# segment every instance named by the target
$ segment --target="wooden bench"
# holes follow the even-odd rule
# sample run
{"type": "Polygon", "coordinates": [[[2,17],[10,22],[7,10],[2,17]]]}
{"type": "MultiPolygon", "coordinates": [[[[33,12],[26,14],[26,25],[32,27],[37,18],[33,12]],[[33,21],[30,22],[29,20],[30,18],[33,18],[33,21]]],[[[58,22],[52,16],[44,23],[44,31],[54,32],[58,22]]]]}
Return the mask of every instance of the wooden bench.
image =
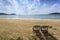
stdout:
{"type": "Polygon", "coordinates": [[[34,27],[33,25],[33,29],[34,33],[38,33],[40,29],[40,26],[39,25],[35,25],[34,27]]]}
{"type": "Polygon", "coordinates": [[[46,40],[45,36],[48,36],[48,26],[42,26],[36,25],[34,26],[33,27],[33,32],[37,34],[37,35],[39,34],[43,35],[40,37],[44,39],[45,40],[46,40]]]}
{"type": "Polygon", "coordinates": [[[41,26],[41,32],[46,36],[48,36],[48,26],[41,26]]]}

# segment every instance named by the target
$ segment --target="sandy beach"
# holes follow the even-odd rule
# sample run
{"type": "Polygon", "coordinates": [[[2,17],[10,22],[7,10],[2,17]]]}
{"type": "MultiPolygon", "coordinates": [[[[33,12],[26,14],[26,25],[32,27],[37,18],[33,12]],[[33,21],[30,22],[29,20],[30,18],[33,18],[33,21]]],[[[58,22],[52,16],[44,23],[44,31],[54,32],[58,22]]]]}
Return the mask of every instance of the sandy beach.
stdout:
{"type": "Polygon", "coordinates": [[[51,34],[58,40],[60,40],[60,20],[55,20],[49,19],[41,20],[43,19],[39,20],[32,19],[34,20],[28,19],[6,19],[2,18],[4,19],[0,19],[0,40],[13,40],[11,39],[16,40],[19,38],[23,39],[24,40],[33,40],[32,36],[34,35],[32,28],[34,25],[48,25],[53,27],[48,29],[50,30],[48,30],[50,34],[51,34]]]}

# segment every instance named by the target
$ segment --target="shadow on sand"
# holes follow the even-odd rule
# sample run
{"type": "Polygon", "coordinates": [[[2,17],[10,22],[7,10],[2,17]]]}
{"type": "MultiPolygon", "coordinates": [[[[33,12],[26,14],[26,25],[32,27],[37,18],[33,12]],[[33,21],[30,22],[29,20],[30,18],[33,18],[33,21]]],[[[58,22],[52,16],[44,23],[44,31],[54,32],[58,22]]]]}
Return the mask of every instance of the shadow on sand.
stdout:
{"type": "MultiPolygon", "coordinates": [[[[18,37],[16,40],[24,40],[22,38],[18,37]]],[[[10,40],[14,40],[16,39],[11,38],[10,40]]]]}
{"type": "Polygon", "coordinates": [[[14,40],[12,37],[10,40],[14,40]]]}
{"type": "Polygon", "coordinates": [[[23,39],[19,37],[15,40],[23,40],[23,39]]]}
{"type": "MultiPolygon", "coordinates": [[[[54,36],[49,33],[45,34],[44,32],[44,38],[45,36],[46,40],[57,40],[54,36]]],[[[37,34],[36,32],[36,36],[40,39],[38,40],[44,40],[42,37],[41,33],[39,32],[37,34]]],[[[37,40],[36,38],[35,40],[37,40]]]]}
{"type": "MultiPolygon", "coordinates": [[[[58,40],[52,34],[49,33],[48,30],[43,30],[43,31],[42,30],[33,30],[34,34],[35,34],[35,37],[33,38],[34,40],[58,40]],[[44,34],[44,38],[42,37],[42,33],[44,34]],[[41,33],[41,32],[43,32],[41,33]],[[36,38],[36,37],[38,37],[36,38]],[[41,32],[40,31],[41,31],[41,32]],[[37,39],[38,38],[38,39],[37,39]],[[45,39],[44,39],[45,38],[45,39]]],[[[36,27],[35,28],[36,28],[36,27]]]]}

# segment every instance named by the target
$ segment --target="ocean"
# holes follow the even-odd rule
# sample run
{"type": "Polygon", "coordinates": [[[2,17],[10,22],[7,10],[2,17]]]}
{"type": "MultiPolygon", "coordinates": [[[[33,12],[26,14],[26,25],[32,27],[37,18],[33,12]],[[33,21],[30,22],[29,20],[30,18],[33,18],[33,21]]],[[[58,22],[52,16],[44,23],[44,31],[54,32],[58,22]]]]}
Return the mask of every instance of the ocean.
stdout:
{"type": "Polygon", "coordinates": [[[44,14],[46,15],[0,15],[0,18],[28,18],[39,19],[60,19],[60,15],[48,15],[44,14]]]}

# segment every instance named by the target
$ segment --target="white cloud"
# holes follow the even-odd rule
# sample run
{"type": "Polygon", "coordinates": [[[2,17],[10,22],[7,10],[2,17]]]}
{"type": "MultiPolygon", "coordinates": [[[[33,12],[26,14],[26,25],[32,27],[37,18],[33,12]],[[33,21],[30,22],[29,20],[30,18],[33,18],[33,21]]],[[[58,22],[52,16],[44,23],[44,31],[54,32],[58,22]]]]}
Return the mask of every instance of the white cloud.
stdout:
{"type": "Polygon", "coordinates": [[[5,2],[0,0],[0,12],[3,13],[1,12],[6,13],[13,13],[20,14],[24,13],[24,10],[21,8],[19,6],[16,0],[5,0],[11,3],[13,5],[8,4],[10,5],[6,5],[5,3],[5,6],[3,2],[5,2]]]}
{"type": "Polygon", "coordinates": [[[40,2],[39,1],[41,0],[33,0],[35,1],[31,4],[27,1],[29,0],[20,0],[23,5],[24,3],[24,6],[22,8],[21,5],[18,4],[17,0],[5,0],[11,4],[7,4],[5,5],[3,0],[0,0],[0,12],[10,13],[14,13],[23,15],[27,15],[38,14],[44,14],[54,12],[60,12],[60,5],[56,4],[51,5],[51,7],[47,7],[49,6],[45,3],[41,6],[43,7],[40,7],[40,2]]]}
{"type": "Polygon", "coordinates": [[[56,4],[54,4],[49,7],[48,7],[46,3],[44,4],[43,4],[41,8],[37,10],[38,9],[35,9],[34,14],[48,14],[54,12],[60,12],[60,5],[56,4]]]}

